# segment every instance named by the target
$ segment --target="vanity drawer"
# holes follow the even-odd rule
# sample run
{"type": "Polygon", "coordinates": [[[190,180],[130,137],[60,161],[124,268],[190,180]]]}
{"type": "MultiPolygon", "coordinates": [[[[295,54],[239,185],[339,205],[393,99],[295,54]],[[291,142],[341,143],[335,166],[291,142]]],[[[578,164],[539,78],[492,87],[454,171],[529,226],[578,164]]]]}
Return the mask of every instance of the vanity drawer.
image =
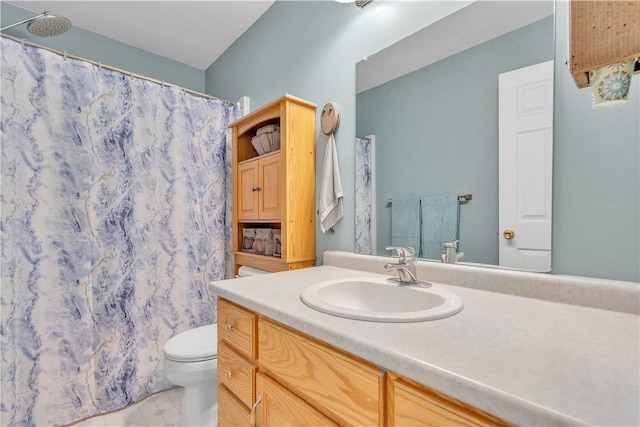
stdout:
{"type": "Polygon", "coordinates": [[[254,401],[255,391],[255,386],[254,379],[257,367],[233,350],[230,346],[223,342],[219,342],[218,347],[218,359],[217,363],[218,379],[218,384],[226,386],[247,408],[250,408],[254,401]]]}
{"type": "Polygon", "coordinates": [[[305,400],[323,412],[332,414],[344,424],[350,425],[383,426],[384,410],[383,405],[384,375],[372,364],[267,319],[260,317],[258,324],[258,360],[261,368],[280,381],[305,400]]]}
{"type": "Polygon", "coordinates": [[[218,385],[218,427],[245,427],[251,425],[250,416],[250,410],[242,405],[226,387],[222,385],[218,385]]]}
{"type": "Polygon", "coordinates": [[[388,427],[419,427],[427,425],[435,427],[456,426],[466,427],[473,426],[509,426],[505,422],[478,409],[443,394],[430,389],[412,381],[389,372],[387,388],[388,404],[388,427]]]}
{"type": "Polygon", "coordinates": [[[224,340],[230,344],[238,351],[250,358],[255,358],[255,348],[254,341],[256,325],[256,315],[222,298],[218,298],[217,307],[218,341],[224,340]]]}

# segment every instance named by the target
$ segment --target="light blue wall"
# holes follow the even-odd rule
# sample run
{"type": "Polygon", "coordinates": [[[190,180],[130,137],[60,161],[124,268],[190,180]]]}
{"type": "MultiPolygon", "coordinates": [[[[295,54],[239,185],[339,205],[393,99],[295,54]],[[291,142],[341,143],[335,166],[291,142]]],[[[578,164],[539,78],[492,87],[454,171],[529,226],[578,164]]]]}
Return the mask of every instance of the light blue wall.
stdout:
{"type": "MultiPolygon", "coordinates": [[[[103,63],[123,70],[132,72],[200,92],[204,92],[205,85],[204,71],[152,53],[82,29],[75,25],[66,33],[53,37],[36,37],[28,32],[25,24],[6,30],[6,34],[78,56],[103,63]]],[[[31,12],[3,2],[0,5],[1,26],[9,25],[34,16],[31,12]]]]}
{"type": "MultiPolygon", "coordinates": [[[[324,249],[354,250],[354,156],[353,141],[355,137],[355,63],[439,18],[427,10],[438,2],[375,2],[363,9],[332,2],[300,2],[278,1],[217,61],[205,72],[206,91],[231,99],[249,95],[255,108],[287,92],[314,101],[321,107],[327,101],[336,101],[343,109],[342,123],[337,135],[338,153],[345,194],[345,217],[336,228],[336,234],[324,236],[318,231],[317,248],[319,260],[324,249]],[[387,15],[381,13],[386,6],[392,12],[387,15]]],[[[567,58],[567,2],[560,1],[556,28],[556,92],[554,153],[553,270],[558,273],[636,281],[640,281],[639,143],[640,137],[640,110],[638,93],[635,89],[627,105],[608,111],[591,110],[589,89],[576,89],[564,64],[567,58]]],[[[318,181],[327,140],[319,133],[316,148],[316,177],[318,181]]],[[[636,75],[632,84],[638,89],[640,79],[636,75]]]]}
{"type": "Polygon", "coordinates": [[[384,248],[391,243],[391,207],[384,202],[393,197],[445,194],[473,194],[473,200],[460,206],[460,240],[459,249],[465,253],[464,261],[498,265],[498,74],[553,59],[553,17],[551,16],[505,35],[494,39],[357,95],[357,136],[376,135],[377,228],[377,253],[385,254],[384,248]]]}
{"type": "Polygon", "coordinates": [[[327,249],[354,251],[354,185],[355,91],[355,63],[429,24],[471,2],[375,2],[361,10],[353,4],[342,4],[332,1],[278,1],[206,71],[206,91],[231,100],[246,95],[250,97],[253,110],[287,92],[318,104],[316,150],[316,189],[319,185],[326,144],[326,138],[319,129],[321,108],[329,101],[336,102],[342,110],[341,124],[336,139],[344,196],[344,218],[335,227],[335,234],[322,235],[317,224],[317,258],[322,263],[322,252],[327,249]]]}
{"type": "Polygon", "coordinates": [[[591,108],[591,93],[589,89],[577,89],[565,64],[568,54],[567,30],[568,14],[567,1],[557,3],[556,52],[555,121],[554,132],[553,256],[552,263],[554,272],[635,281],[640,280],[640,74],[633,77],[628,101],[625,105],[609,109],[595,110],[591,108]]]}

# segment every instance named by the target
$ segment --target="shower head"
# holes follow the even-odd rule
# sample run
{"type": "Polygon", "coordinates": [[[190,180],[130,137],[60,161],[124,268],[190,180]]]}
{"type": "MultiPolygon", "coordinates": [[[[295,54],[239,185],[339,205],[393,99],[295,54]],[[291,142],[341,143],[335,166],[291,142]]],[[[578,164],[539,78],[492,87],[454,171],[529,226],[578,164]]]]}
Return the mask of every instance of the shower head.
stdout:
{"type": "Polygon", "coordinates": [[[70,29],[72,25],[69,19],[59,16],[50,15],[48,11],[44,11],[43,13],[33,17],[1,28],[0,32],[28,22],[27,30],[34,35],[41,37],[56,36],[64,33],[70,29]]]}
{"type": "Polygon", "coordinates": [[[47,14],[47,15],[34,19],[28,24],[27,29],[33,35],[41,37],[56,36],[67,32],[71,27],[71,21],[65,17],[61,16],[56,16],[47,14]]]}

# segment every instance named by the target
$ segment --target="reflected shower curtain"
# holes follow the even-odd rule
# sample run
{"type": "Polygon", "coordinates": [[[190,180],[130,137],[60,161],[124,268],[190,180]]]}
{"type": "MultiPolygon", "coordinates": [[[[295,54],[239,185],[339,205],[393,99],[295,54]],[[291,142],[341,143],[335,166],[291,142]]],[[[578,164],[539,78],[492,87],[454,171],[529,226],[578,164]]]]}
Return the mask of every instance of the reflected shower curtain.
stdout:
{"type": "Polygon", "coordinates": [[[2,38],[1,205],[2,254],[1,291],[2,391],[1,425],[57,425],[120,408],[169,386],[162,374],[162,344],[174,334],[215,321],[214,301],[205,284],[225,277],[225,246],[229,238],[225,217],[229,173],[227,125],[234,117],[234,108],[222,102],[193,96],[179,90],[103,69],[2,38]]]}
{"type": "Polygon", "coordinates": [[[375,169],[375,135],[371,135],[364,137],[355,139],[355,249],[355,253],[364,254],[375,254],[376,248],[376,219],[375,210],[376,206],[375,169]]]}

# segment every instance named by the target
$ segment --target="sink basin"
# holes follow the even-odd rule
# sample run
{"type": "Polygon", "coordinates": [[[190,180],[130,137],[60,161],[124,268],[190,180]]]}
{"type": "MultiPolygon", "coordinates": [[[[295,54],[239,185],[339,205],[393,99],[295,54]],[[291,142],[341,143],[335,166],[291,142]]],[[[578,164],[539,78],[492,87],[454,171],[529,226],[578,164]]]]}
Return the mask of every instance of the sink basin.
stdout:
{"type": "Polygon", "coordinates": [[[383,322],[414,322],[438,319],[454,315],[462,310],[463,304],[459,297],[453,293],[437,285],[426,288],[411,286],[400,286],[394,283],[390,283],[383,277],[360,277],[319,282],[304,289],[301,294],[301,299],[305,304],[314,309],[329,314],[352,319],[383,322]]]}

